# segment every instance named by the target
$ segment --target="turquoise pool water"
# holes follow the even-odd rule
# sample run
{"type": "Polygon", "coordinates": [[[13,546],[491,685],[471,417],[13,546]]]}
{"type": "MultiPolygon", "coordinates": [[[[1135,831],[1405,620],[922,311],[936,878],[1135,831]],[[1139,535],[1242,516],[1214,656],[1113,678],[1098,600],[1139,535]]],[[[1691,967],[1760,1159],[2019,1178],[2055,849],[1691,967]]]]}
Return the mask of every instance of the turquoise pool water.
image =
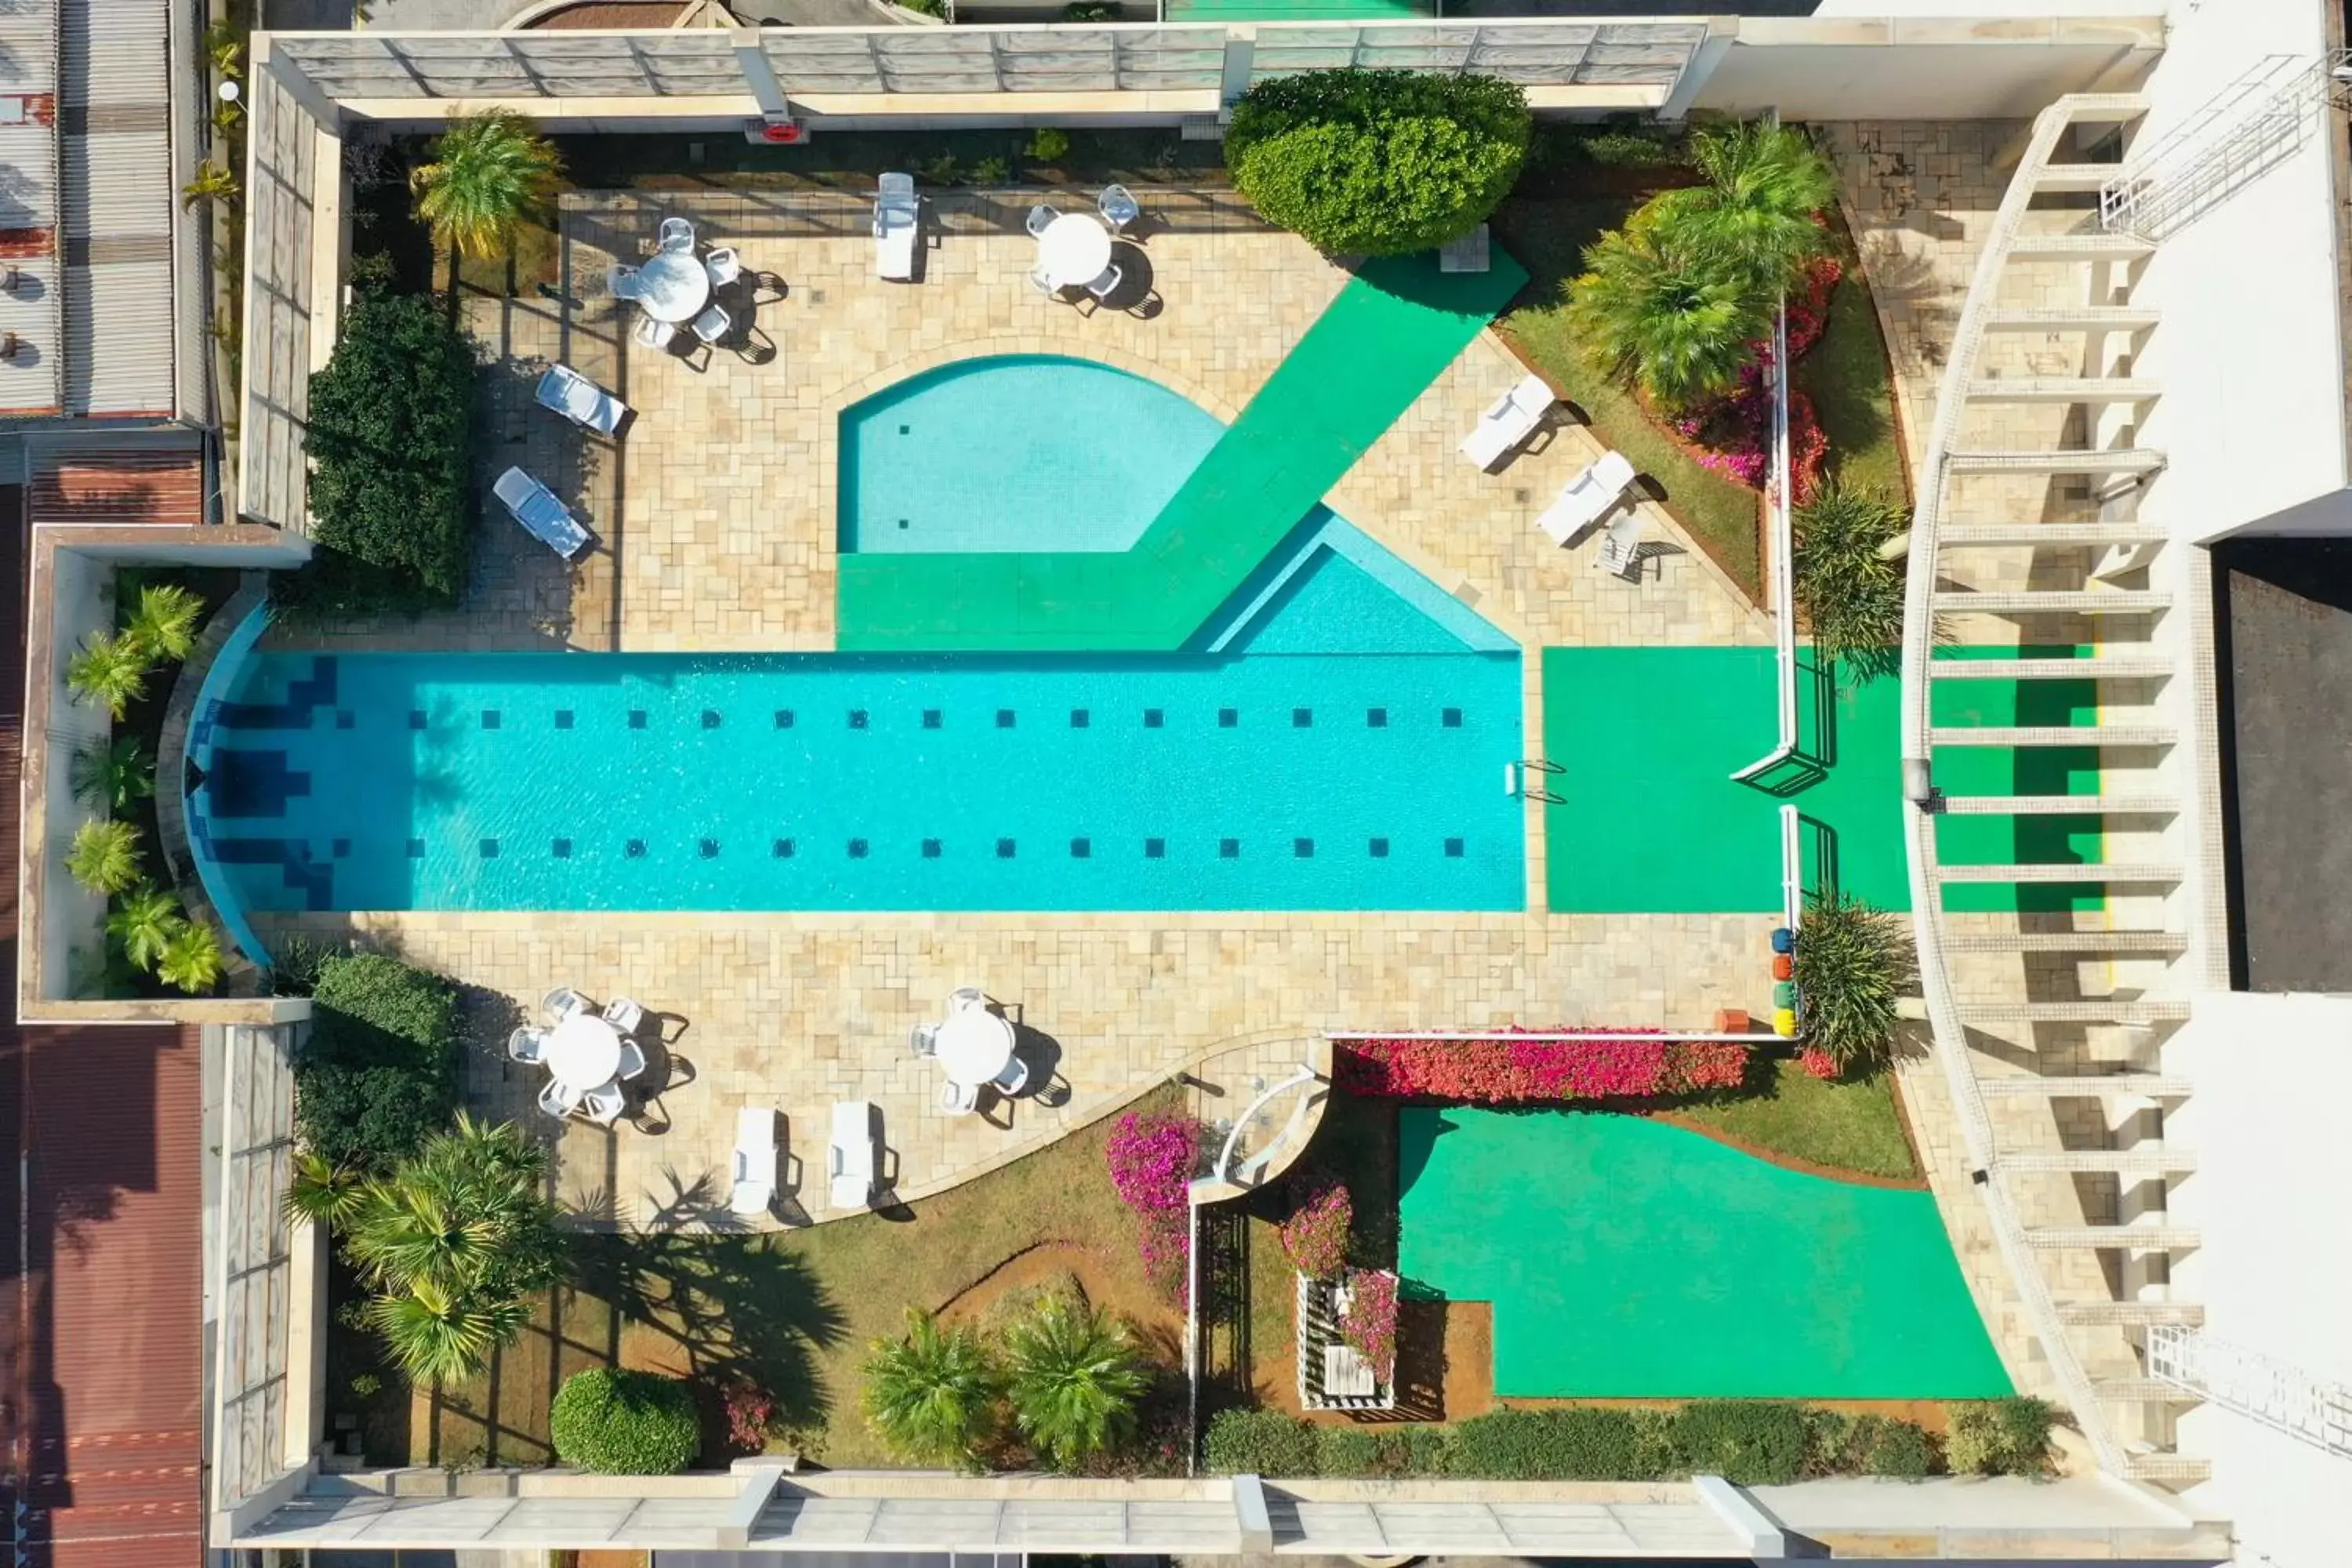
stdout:
{"type": "Polygon", "coordinates": [[[1168,657],[999,659],[972,657],[258,654],[194,722],[192,748],[207,774],[190,802],[191,829],[233,897],[250,910],[1503,910],[1524,904],[1523,807],[1504,792],[1505,763],[1523,753],[1519,657],[1507,639],[1328,514],[1308,521],[1216,649],[1168,657]]]}
{"type": "Polygon", "coordinates": [[[839,543],[844,552],[1117,552],[1128,549],[1165,506],[1223,432],[1219,420],[1163,385],[1096,362],[1055,356],[1002,356],[959,361],[892,386],[845,410],[841,416],[839,543]]]}

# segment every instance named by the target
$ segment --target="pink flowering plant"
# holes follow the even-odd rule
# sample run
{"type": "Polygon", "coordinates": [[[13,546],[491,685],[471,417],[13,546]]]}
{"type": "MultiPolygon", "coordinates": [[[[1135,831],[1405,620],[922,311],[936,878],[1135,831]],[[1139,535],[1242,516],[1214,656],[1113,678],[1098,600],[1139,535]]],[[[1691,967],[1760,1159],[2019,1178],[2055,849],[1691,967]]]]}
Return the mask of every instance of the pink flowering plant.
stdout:
{"type": "Polygon", "coordinates": [[[1189,1254],[1189,1185],[1198,1167],[1202,1129],[1197,1120],[1179,1115],[1145,1115],[1130,1111],[1120,1119],[1106,1146],[1107,1162],[1116,1192],[1139,1220],[1139,1248],[1150,1277],[1181,1295],[1189,1254]]]}
{"type": "Polygon", "coordinates": [[[1345,1186],[1331,1181],[1312,1187],[1279,1229],[1281,1247],[1297,1270],[1310,1279],[1325,1279],[1336,1277],[1343,1267],[1353,1216],[1351,1200],[1345,1186]]]}
{"type": "Polygon", "coordinates": [[[1807,1047],[1799,1053],[1798,1061],[1802,1069],[1815,1079],[1827,1081],[1838,1079],[1842,1075],[1838,1061],[1827,1052],[1817,1047],[1807,1047]]]}
{"type": "Polygon", "coordinates": [[[1341,1042],[1335,1058],[1335,1084],[1346,1092],[1372,1097],[1493,1105],[1539,1102],[1650,1100],[1738,1087],[1747,1076],[1748,1050],[1737,1042],[1674,1039],[1655,1032],[1625,1031],[1580,1040],[1505,1039],[1465,1041],[1372,1038],[1341,1042]]]}
{"type": "Polygon", "coordinates": [[[774,1415],[773,1396],[761,1385],[745,1378],[730,1379],[723,1386],[722,1394],[731,1447],[751,1454],[764,1450],[774,1415]]]}
{"type": "Polygon", "coordinates": [[[1385,1270],[1351,1270],[1347,1277],[1349,1300],[1339,1322],[1343,1339],[1370,1363],[1381,1384],[1393,1385],[1396,1359],[1399,1308],[1399,1281],[1397,1274],[1385,1270]]]}

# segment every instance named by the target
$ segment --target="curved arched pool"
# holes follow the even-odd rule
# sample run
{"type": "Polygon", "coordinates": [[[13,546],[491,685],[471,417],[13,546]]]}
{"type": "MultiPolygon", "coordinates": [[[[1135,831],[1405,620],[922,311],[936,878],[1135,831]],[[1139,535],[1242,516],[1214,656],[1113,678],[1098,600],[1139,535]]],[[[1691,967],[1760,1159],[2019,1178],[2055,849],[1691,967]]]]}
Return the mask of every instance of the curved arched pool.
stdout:
{"type": "Polygon", "coordinates": [[[844,552],[1117,552],[1130,548],[1223,433],[1223,423],[1173,390],[1105,363],[1063,356],[1013,355],[961,360],[908,379],[853,405],[840,416],[839,546],[844,552]]]}

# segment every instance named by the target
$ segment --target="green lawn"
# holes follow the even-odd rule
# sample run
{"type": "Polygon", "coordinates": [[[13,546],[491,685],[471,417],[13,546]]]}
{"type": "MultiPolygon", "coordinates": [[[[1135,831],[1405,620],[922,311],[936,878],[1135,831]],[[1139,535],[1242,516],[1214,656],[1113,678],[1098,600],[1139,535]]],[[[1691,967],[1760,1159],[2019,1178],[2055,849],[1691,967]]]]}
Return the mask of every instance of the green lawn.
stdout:
{"type": "Polygon", "coordinates": [[[1532,275],[1529,287],[1497,325],[1502,333],[1586,415],[1596,437],[1626,456],[1660,491],[1665,505],[1732,578],[1750,594],[1761,594],[1758,494],[1704,468],[1647,415],[1629,392],[1588,360],[1566,325],[1564,283],[1581,270],[1580,252],[1605,230],[1619,226],[1642,198],[1634,195],[1583,195],[1572,197],[1513,197],[1492,220],[1496,237],[1532,275]]]}
{"type": "Polygon", "coordinates": [[[1874,1176],[1909,1180],[1919,1173],[1905,1132],[1888,1076],[1883,1073],[1865,1080],[1828,1082],[1813,1078],[1793,1060],[1774,1061],[1767,1090],[1757,1095],[1676,1110],[1671,1120],[1715,1130],[1750,1147],[1785,1154],[1815,1165],[1874,1176]]]}
{"type": "Polygon", "coordinates": [[[1796,363],[1793,377],[1796,387],[1810,396],[1829,444],[1826,471],[1843,487],[1873,492],[1899,501],[1908,500],[1909,483],[1897,433],[1887,352],[1868,285],[1858,262],[1849,253],[1847,269],[1832,295],[1826,329],[1811,351],[1796,363]]]}

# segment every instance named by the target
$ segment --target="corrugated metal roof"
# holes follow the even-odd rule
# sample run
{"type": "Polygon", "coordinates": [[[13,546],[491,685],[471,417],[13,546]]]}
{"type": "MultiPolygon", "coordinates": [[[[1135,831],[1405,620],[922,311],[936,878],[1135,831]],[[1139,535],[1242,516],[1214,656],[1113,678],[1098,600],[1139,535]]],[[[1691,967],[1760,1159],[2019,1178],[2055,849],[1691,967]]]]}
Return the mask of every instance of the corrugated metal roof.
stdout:
{"type": "Polygon", "coordinates": [[[171,260],[174,197],[167,107],[171,101],[167,0],[68,0],[61,18],[61,225],[68,265],[63,289],[64,406],[68,415],[171,415],[175,407],[174,302],[171,260]]]}

